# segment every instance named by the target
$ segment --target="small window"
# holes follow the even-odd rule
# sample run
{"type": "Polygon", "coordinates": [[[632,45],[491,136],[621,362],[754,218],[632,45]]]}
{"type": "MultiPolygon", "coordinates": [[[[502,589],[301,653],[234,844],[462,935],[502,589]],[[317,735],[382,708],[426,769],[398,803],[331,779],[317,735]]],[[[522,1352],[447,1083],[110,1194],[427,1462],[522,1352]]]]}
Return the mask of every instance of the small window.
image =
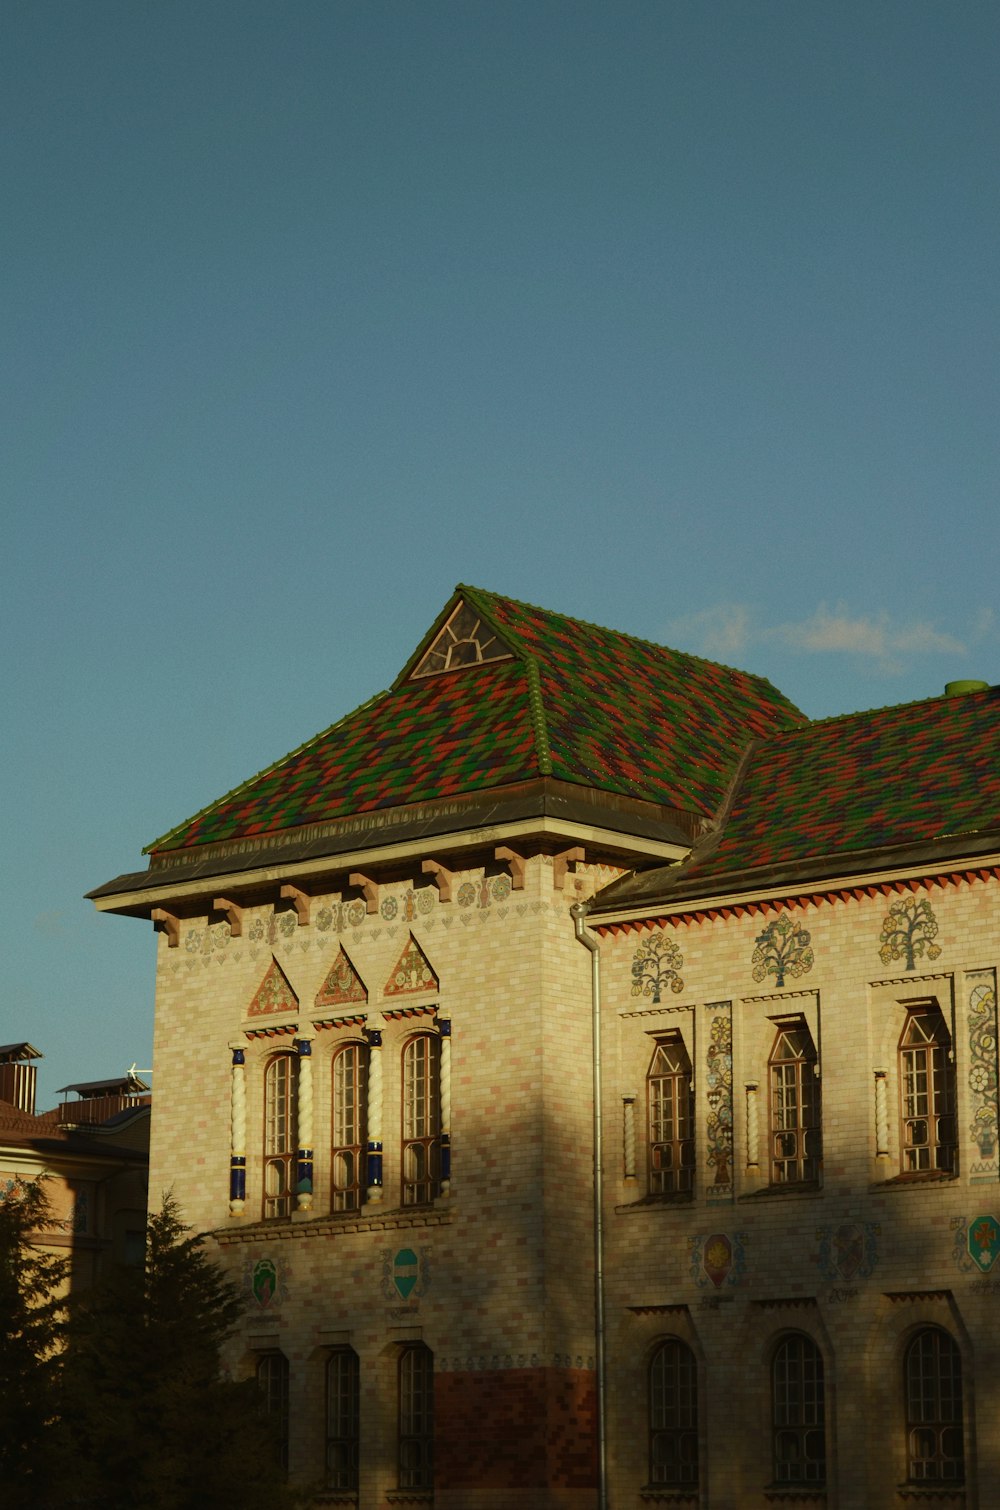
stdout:
{"type": "Polygon", "coordinates": [[[289,1367],[287,1358],[278,1351],[262,1355],[259,1359],[256,1372],[257,1385],[260,1392],[260,1410],[272,1433],[277,1460],[284,1473],[288,1468],[289,1388],[289,1367]]]}
{"type": "Polygon", "coordinates": [[[336,1053],[332,1063],[332,1208],[335,1212],[357,1210],[363,1203],[367,1187],[365,1139],[366,1135],[365,1122],[368,1050],[365,1045],[351,1043],[345,1046],[336,1053]]]}
{"type": "Polygon", "coordinates": [[[806,1335],[793,1334],[782,1339],[772,1359],[772,1433],[774,1482],[779,1485],[822,1485],[826,1477],[824,1372],[822,1356],[816,1346],[806,1335]]]}
{"type": "Polygon", "coordinates": [[[960,1483],[964,1481],[963,1410],[961,1362],[958,1346],[949,1335],[937,1328],[926,1328],[916,1334],[907,1348],[905,1358],[905,1380],[908,1480],[917,1483],[960,1483]]]}
{"type": "Polygon", "coordinates": [[[691,1193],[694,1167],[693,1100],[691,1064],[683,1043],[679,1037],[658,1041],[647,1076],[647,1099],[649,1140],[649,1194],[655,1196],[691,1193]]]}
{"type": "Polygon", "coordinates": [[[402,1201],[405,1206],[431,1203],[440,1192],[440,1116],[439,1041],[436,1035],[423,1034],[410,1040],[403,1049],[402,1083],[402,1201]]]}
{"type": "Polygon", "coordinates": [[[772,1185],[818,1182],[821,1164],[820,1091],[816,1073],[817,1057],[811,1034],[804,1022],[779,1028],[769,1058],[771,1160],[770,1177],[772,1185]]]}
{"type": "Polygon", "coordinates": [[[350,1348],[340,1348],[331,1353],[327,1361],[326,1374],[327,1435],[326,1440],[326,1487],[332,1490],[357,1490],[359,1480],[359,1359],[350,1348]]]}
{"type": "Polygon", "coordinates": [[[438,673],[510,658],[510,653],[506,646],[471,606],[463,601],[456,606],[448,620],[411,674],[413,680],[438,673]]]}
{"type": "Polygon", "coordinates": [[[399,1361],[399,1401],[398,1468],[400,1489],[429,1489],[433,1487],[433,1355],[423,1344],[404,1348],[399,1361]]]}
{"type": "Polygon", "coordinates": [[[296,1124],[297,1057],[289,1054],[281,1054],[268,1063],[265,1073],[264,1185],[263,1215],[265,1219],[287,1218],[291,1215],[294,1180],[296,1124]]]}
{"type": "Polygon", "coordinates": [[[675,1489],[694,1488],[698,1483],[697,1373],[694,1355],[686,1345],[673,1337],[656,1348],[648,1373],[650,1485],[675,1489]]]}
{"type": "Polygon", "coordinates": [[[910,1175],[953,1171],[955,1166],[956,1139],[953,1068],[949,1061],[951,1042],[941,1011],[935,1004],[909,1011],[899,1043],[901,1173],[910,1175]]]}

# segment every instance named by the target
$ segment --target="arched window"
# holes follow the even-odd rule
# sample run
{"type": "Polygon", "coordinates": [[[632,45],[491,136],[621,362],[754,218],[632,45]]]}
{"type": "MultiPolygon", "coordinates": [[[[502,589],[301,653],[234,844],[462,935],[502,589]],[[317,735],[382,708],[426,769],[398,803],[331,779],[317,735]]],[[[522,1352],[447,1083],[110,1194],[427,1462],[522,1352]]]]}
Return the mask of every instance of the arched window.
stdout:
{"type": "Polygon", "coordinates": [[[899,1072],[901,1123],[900,1137],[902,1173],[911,1174],[951,1171],[954,1167],[956,1136],[954,1109],[954,1074],[949,1059],[951,1041],[940,1009],[934,1003],[910,1010],[899,1043],[899,1072]]]}
{"type": "Polygon", "coordinates": [[[400,1489],[428,1489],[433,1487],[433,1355],[424,1345],[413,1345],[403,1349],[399,1361],[398,1475],[400,1489]]]}
{"type": "Polygon", "coordinates": [[[770,1178],[773,1184],[812,1182],[819,1180],[821,1157],[820,1096],[816,1070],[817,1056],[810,1031],[803,1021],[779,1028],[769,1057],[771,1159],[770,1178]]]}
{"type": "Polygon", "coordinates": [[[356,1490],[358,1486],[358,1467],[359,1411],[360,1397],[358,1356],[349,1348],[338,1348],[329,1355],[326,1368],[327,1443],[326,1458],[326,1487],[333,1490],[356,1490]]]}
{"type": "Polygon", "coordinates": [[[692,1189],[694,1158],[692,1077],[690,1061],[682,1040],[678,1035],[658,1040],[647,1075],[647,1093],[649,1162],[649,1191],[650,1195],[689,1194],[692,1189]]]}
{"type": "Polygon", "coordinates": [[[422,1034],[408,1041],[403,1050],[402,1073],[402,1201],[404,1205],[428,1204],[440,1193],[440,1105],[439,1040],[436,1035],[422,1034]]]}
{"type": "Polygon", "coordinates": [[[904,1369],[905,1377],[908,1478],[911,1482],[959,1483],[964,1480],[963,1413],[961,1358],[957,1345],[949,1335],[938,1328],[926,1328],[916,1333],[906,1349],[904,1369]]]}
{"type": "Polygon", "coordinates": [[[368,1050],[364,1044],[350,1043],[338,1050],[332,1062],[332,1210],[337,1211],[357,1210],[364,1201],[367,1184],[366,1171],[365,1126],[368,1050]]]}
{"type": "Polygon", "coordinates": [[[670,1338],[658,1346],[650,1362],[648,1391],[650,1484],[678,1489],[697,1486],[698,1480],[697,1377],[696,1359],[690,1349],[676,1338],[670,1338]]]}
{"type": "Polygon", "coordinates": [[[262,1355],[258,1361],[256,1373],[257,1384],[260,1392],[260,1409],[272,1432],[279,1465],[287,1473],[288,1465],[289,1384],[289,1367],[287,1358],[281,1352],[271,1352],[262,1355]]]}
{"type": "Polygon", "coordinates": [[[264,1193],[263,1214],[265,1219],[286,1218],[291,1214],[295,1175],[297,1109],[296,1100],[298,1065],[297,1055],[282,1054],[270,1059],[265,1071],[264,1120],[264,1193]]]}
{"type": "Polygon", "coordinates": [[[785,1337],[776,1348],[772,1361],[772,1432],[774,1481],[778,1484],[824,1484],[826,1475],[824,1371],[822,1356],[814,1342],[803,1334],[794,1333],[785,1337]]]}

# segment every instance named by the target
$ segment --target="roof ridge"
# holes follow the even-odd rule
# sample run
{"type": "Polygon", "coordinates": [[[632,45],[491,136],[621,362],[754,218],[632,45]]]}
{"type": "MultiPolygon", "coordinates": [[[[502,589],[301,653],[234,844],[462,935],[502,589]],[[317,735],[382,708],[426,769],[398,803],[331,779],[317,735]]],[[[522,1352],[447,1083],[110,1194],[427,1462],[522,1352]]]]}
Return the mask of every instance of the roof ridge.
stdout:
{"type": "Polygon", "coordinates": [[[461,595],[475,606],[504,644],[508,644],[512,635],[517,642],[516,657],[524,666],[528,687],[528,702],[537,748],[539,768],[542,775],[552,775],[552,758],[537,658],[524,646],[518,633],[498,623],[490,606],[491,600],[499,596],[467,584],[456,584],[455,596],[461,595]]]}
{"type": "Polygon", "coordinates": [[[304,741],[299,745],[196,812],[144,847],[141,853],[148,854],[165,844],[176,834],[236,796],[262,778],[276,771],[288,761],[299,755],[309,747],[333,732],[342,724],[387,695],[386,689],[375,694],[354,709],[304,741]]]}
{"type": "Polygon", "coordinates": [[[466,584],[458,584],[455,592],[472,592],[488,599],[503,599],[520,608],[551,617],[559,617],[582,628],[608,635],[654,650],[684,657],[691,661],[744,676],[758,685],[769,687],[785,701],[791,701],[768,677],[685,650],[640,636],[599,624],[556,610],[519,600],[507,594],[494,593],[488,589],[477,588],[466,584]]]}
{"type": "Polygon", "coordinates": [[[898,712],[938,703],[954,704],[975,697],[982,697],[996,689],[991,686],[974,693],[965,693],[958,696],[940,693],[896,703],[884,704],[870,708],[853,710],[812,719],[806,724],[779,729],[767,736],[766,740],[806,734],[812,730],[850,721],[871,719],[874,714],[898,712]]]}

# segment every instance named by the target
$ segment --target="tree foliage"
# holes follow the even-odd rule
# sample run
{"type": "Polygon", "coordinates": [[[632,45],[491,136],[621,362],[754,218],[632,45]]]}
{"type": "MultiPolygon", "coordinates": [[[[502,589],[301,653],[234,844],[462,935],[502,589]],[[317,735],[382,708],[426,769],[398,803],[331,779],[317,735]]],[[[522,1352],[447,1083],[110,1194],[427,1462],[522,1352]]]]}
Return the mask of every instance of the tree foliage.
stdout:
{"type": "Polygon", "coordinates": [[[0,1455],[0,1482],[3,1486],[3,1504],[11,1510],[36,1510],[52,1494],[57,1468],[47,1450],[60,1409],[64,1314],[61,1296],[68,1269],[67,1260],[34,1245],[59,1225],[52,1219],[43,1180],[13,1182],[0,1192],[0,1455]]]}
{"type": "Polygon", "coordinates": [[[76,1305],[71,1319],[66,1367],[67,1388],[62,1433],[75,1465],[75,1504],[101,1510],[199,1510],[206,1505],[235,1510],[277,1510],[293,1502],[260,1416],[258,1392],[254,1381],[233,1382],[220,1374],[219,1351],[244,1308],[238,1293],[205,1252],[202,1237],[189,1235],[171,1196],[148,1222],[145,1269],[121,1269],[76,1305]]]}

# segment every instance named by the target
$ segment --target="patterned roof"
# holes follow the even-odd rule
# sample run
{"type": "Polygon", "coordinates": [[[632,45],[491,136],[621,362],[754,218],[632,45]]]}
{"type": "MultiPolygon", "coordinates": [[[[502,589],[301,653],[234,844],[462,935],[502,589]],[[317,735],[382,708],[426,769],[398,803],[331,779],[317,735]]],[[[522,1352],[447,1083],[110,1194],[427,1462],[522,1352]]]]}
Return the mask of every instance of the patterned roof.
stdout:
{"type": "Polygon", "coordinates": [[[847,856],[890,847],[955,839],[958,850],[977,832],[1000,828],[1000,686],[984,690],[834,718],[778,734],[752,750],[720,838],[698,846],[686,864],[660,876],[663,894],[713,886],[748,870],[847,856]]]}
{"type": "Polygon", "coordinates": [[[459,587],[392,687],[148,847],[156,852],[273,833],[368,811],[480,792],[544,775],[709,816],[718,809],[747,741],[805,721],[802,715],[764,679],[476,589],[459,587]],[[459,602],[465,600],[493,630],[513,656],[412,679],[459,602]]]}

